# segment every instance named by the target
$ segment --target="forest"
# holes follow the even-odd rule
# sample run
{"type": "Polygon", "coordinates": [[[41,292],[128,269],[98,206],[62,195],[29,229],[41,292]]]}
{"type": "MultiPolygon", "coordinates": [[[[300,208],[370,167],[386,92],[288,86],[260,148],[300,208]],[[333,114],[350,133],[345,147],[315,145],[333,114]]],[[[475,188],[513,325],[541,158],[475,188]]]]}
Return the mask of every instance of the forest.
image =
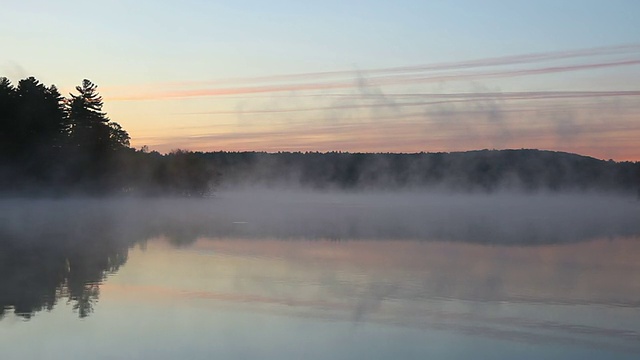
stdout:
{"type": "Polygon", "coordinates": [[[165,155],[143,149],[136,150],[130,147],[130,136],[117,122],[111,121],[103,110],[103,101],[97,90],[97,86],[88,80],[84,80],[68,98],[63,97],[54,85],[47,87],[33,77],[20,80],[16,87],[5,77],[0,77],[0,187],[2,194],[21,195],[33,195],[122,194],[200,196],[208,194],[215,179],[215,171],[197,154],[186,151],[177,150],[165,155]]]}
{"type": "Polygon", "coordinates": [[[288,187],[307,187],[321,189],[375,189],[379,190],[418,189],[470,192],[521,191],[529,192],[542,191],[596,191],[630,193],[640,194],[640,163],[607,161],[569,153],[531,149],[512,150],[484,150],[444,153],[357,153],[335,152],[324,153],[312,152],[303,153],[299,152],[266,153],[262,152],[215,152],[203,154],[204,158],[223,174],[223,183],[240,184],[247,186],[288,187]]]}
{"type": "Polygon", "coordinates": [[[160,195],[199,197],[211,195],[220,186],[254,186],[349,190],[372,189],[386,190],[423,188],[469,192],[492,192],[502,190],[535,191],[596,191],[619,192],[640,196],[640,163],[607,161],[575,154],[531,149],[509,150],[485,150],[445,153],[418,153],[278,152],[198,152],[175,150],[165,154],[131,147],[129,133],[116,122],[111,121],[103,110],[103,100],[93,82],[84,80],[69,97],[63,97],[54,85],[46,86],[32,76],[21,80],[14,86],[5,76],[0,79],[0,193],[6,196],[123,195],[155,196],[160,195]]]}

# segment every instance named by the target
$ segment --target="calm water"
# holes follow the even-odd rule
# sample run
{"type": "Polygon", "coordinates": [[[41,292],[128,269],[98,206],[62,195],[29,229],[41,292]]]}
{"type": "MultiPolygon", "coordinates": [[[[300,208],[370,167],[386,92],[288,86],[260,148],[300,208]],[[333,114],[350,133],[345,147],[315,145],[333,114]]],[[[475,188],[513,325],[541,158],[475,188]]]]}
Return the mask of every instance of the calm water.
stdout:
{"type": "Polygon", "coordinates": [[[74,200],[4,201],[0,206],[0,359],[394,359],[541,359],[639,359],[640,350],[640,206],[638,201],[607,197],[555,196],[457,196],[410,194],[399,195],[256,193],[227,193],[208,200],[74,200]]]}

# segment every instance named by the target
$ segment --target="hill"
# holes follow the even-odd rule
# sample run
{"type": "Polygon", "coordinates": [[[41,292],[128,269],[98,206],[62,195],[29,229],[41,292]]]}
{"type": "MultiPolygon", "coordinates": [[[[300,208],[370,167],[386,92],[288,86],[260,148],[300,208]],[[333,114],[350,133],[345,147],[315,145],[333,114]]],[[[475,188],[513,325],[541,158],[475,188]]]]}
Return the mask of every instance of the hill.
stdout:
{"type": "Polygon", "coordinates": [[[420,153],[406,154],[402,153],[286,152],[273,153],[257,152],[213,152],[200,154],[221,174],[222,186],[310,187],[315,188],[365,189],[436,188],[458,191],[494,191],[502,189],[533,191],[545,190],[637,192],[640,185],[640,163],[606,161],[570,153],[530,149],[513,150],[484,150],[444,153],[420,153]]]}

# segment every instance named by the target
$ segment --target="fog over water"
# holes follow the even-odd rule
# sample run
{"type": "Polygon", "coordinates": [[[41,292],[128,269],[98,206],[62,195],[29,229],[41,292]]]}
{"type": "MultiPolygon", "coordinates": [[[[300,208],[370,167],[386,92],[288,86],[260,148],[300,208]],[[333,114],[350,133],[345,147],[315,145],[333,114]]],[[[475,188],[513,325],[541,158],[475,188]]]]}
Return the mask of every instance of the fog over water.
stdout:
{"type": "Polygon", "coordinates": [[[458,241],[492,244],[534,245],[541,243],[563,243],[589,240],[604,237],[634,236],[640,234],[640,201],[630,197],[577,193],[558,193],[520,194],[516,193],[470,194],[425,192],[322,192],[247,189],[222,191],[207,199],[151,198],[93,198],[28,200],[14,199],[1,201],[0,231],[6,235],[13,234],[29,237],[41,237],[48,232],[63,233],[96,226],[111,233],[188,236],[177,241],[193,241],[200,236],[217,237],[292,238],[347,240],[352,239],[397,239],[458,241]]]}
{"type": "Polygon", "coordinates": [[[481,354],[498,359],[524,358],[575,359],[634,359],[640,352],[639,280],[633,274],[640,272],[640,200],[612,195],[576,193],[510,193],[470,194],[435,192],[356,192],[250,189],[221,190],[209,198],[124,198],[4,199],[0,204],[0,344],[3,359],[46,358],[80,359],[92,352],[108,357],[171,359],[182,356],[190,359],[225,358],[341,358],[345,359],[430,358],[464,359],[481,354]],[[25,346],[36,337],[39,344],[25,346]]]}

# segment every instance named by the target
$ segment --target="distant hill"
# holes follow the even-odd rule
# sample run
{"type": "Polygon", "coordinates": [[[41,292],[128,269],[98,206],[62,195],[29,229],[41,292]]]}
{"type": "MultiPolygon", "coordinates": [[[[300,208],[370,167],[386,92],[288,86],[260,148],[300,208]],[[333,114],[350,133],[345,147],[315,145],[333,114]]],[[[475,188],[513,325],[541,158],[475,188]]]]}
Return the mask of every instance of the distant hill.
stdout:
{"type": "Polygon", "coordinates": [[[273,153],[259,152],[221,152],[199,153],[202,157],[209,161],[221,176],[223,186],[247,185],[278,187],[298,186],[315,188],[366,189],[434,188],[457,191],[495,191],[503,189],[533,191],[547,190],[554,191],[607,191],[637,193],[640,186],[640,163],[607,161],[570,153],[530,149],[514,150],[485,150],[444,153],[406,153],[286,152],[273,153]]]}

